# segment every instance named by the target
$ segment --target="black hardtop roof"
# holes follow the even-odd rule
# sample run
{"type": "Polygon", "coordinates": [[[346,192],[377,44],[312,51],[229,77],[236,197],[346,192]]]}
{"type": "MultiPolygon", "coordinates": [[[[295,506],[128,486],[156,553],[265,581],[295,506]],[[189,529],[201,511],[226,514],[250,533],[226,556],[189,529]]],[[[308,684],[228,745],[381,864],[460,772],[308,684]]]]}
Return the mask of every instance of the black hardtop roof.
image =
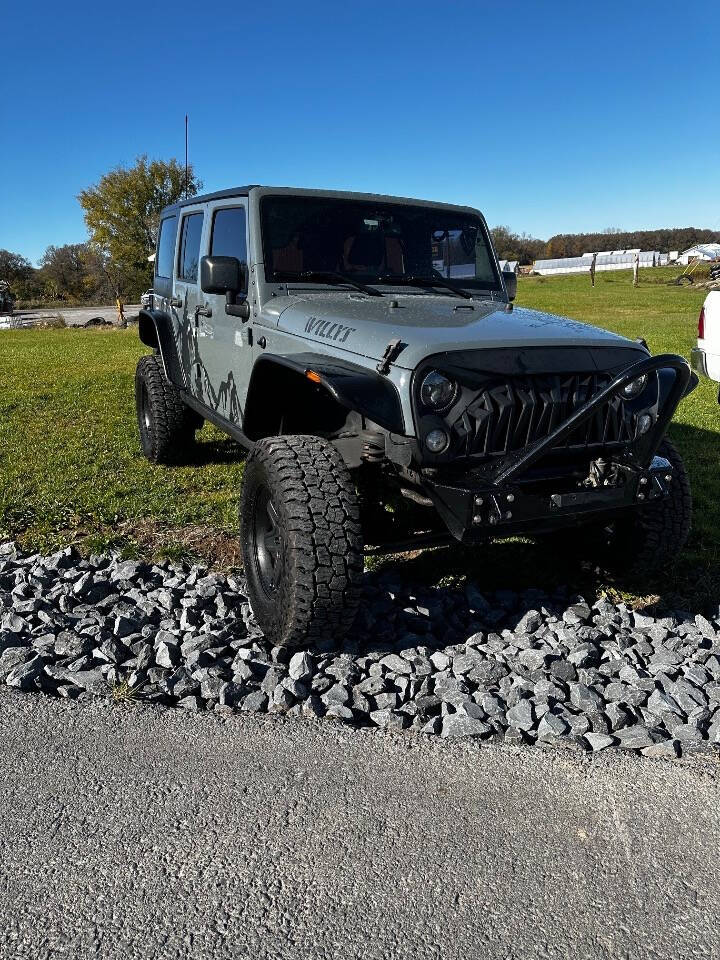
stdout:
{"type": "Polygon", "coordinates": [[[440,208],[460,210],[473,213],[480,212],[475,208],[454,204],[379,194],[369,194],[351,191],[313,189],[289,187],[274,187],[257,184],[251,184],[227,189],[220,191],[199,195],[188,198],[166,207],[161,212],[161,216],[176,213],[184,207],[205,202],[236,197],[247,197],[252,190],[259,189],[280,194],[294,194],[302,196],[314,196],[343,199],[365,200],[379,202],[393,202],[405,204],[420,204],[440,208]]]}
{"type": "Polygon", "coordinates": [[[180,201],[166,207],[161,211],[161,215],[177,210],[189,205],[227,198],[248,196],[249,192],[253,187],[258,186],[256,183],[250,185],[240,186],[210,193],[194,196],[180,201]]]}

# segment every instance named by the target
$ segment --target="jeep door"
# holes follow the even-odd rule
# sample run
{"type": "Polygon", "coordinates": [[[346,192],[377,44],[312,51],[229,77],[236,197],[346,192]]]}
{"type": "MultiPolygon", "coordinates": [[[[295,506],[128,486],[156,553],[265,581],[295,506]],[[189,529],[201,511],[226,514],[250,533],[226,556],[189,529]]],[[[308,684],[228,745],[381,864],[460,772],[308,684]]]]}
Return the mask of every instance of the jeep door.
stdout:
{"type": "Polygon", "coordinates": [[[202,353],[199,345],[204,332],[199,326],[199,319],[196,309],[202,302],[199,284],[199,264],[206,218],[204,205],[199,204],[182,208],[181,212],[174,277],[172,305],[179,332],[180,358],[189,391],[202,402],[208,403],[209,393],[209,374],[205,368],[202,353]]]}
{"type": "MultiPolygon", "coordinates": [[[[210,398],[204,401],[223,417],[235,424],[242,426],[247,387],[252,367],[252,347],[249,323],[225,313],[226,299],[224,295],[201,293],[203,312],[210,312],[210,316],[200,316],[199,328],[202,332],[197,341],[201,360],[210,382],[207,389],[210,398]]],[[[246,264],[248,260],[248,232],[247,199],[237,197],[208,204],[205,250],[209,256],[231,256],[246,264]]],[[[241,298],[247,290],[238,292],[241,298]]]]}

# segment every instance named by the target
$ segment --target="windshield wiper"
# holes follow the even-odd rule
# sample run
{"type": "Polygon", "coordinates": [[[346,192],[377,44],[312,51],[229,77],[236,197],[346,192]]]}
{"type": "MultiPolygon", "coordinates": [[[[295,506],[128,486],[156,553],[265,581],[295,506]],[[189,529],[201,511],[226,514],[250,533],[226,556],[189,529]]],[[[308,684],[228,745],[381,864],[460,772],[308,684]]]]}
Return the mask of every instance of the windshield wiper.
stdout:
{"type": "Polygon", "coordinates": [[[303,280],[316,280],[322,282],[339,283],[341,282],[346,283],[358,290],[372,296],[384,296],[380,291],[356,280],[345,274],[335,271],[319,271],[309,270],[293,274],[288,273],[286,276],[303,280]]]}
{"type": "Polygon", "coordinates": [[[395,283],[399,285],[405,284],[424,288],[435,287],[441,287],[449,290],[459,297],[466,299],[472,299],[472,296],[448,281],[439,274],[433,271],[436,275],[432,277],[413,275],[404,275],[397,277],[390,275],[386,275],[378,278],[380,282],[385,282],[389,284],[395,283]]]}

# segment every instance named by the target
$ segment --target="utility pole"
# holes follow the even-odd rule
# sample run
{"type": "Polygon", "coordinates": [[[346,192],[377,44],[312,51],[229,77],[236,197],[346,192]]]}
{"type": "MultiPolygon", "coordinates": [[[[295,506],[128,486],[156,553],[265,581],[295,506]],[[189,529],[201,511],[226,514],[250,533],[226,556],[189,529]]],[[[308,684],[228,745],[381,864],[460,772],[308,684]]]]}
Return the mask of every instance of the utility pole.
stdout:
{"type": "Polygon", "coordinates": [[[185,118],[185,198],[188,198],[188,126],[188,116],[186,113],[185,118]]]}

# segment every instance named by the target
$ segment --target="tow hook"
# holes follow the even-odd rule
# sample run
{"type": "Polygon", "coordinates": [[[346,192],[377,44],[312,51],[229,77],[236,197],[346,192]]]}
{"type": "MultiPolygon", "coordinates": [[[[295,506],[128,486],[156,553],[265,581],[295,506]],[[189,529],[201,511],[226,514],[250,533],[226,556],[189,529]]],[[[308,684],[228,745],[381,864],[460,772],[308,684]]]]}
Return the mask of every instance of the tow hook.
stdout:
{"type": "Polygon", "coordinates": [[[637,487],[636,498],[639,502],[658,499],[669,495],[669,487],[673,479],[672,465],[662,457],[655,457],[648,471],[643,473],[639,478],[637,487]]]}

